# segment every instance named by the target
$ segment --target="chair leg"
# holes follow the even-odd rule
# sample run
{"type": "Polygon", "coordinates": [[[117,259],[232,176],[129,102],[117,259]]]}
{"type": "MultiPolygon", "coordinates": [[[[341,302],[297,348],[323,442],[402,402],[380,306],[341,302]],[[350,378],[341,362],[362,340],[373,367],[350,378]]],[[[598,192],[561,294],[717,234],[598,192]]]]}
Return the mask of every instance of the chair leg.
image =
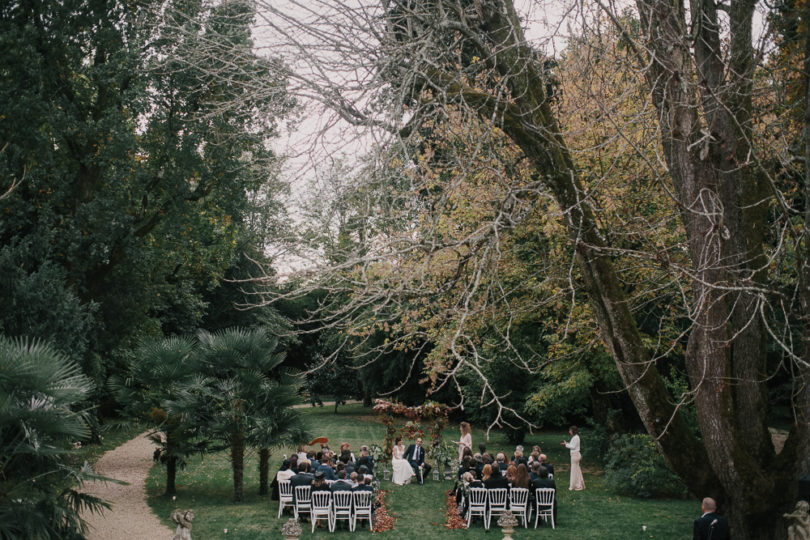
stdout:
{"type": "Polygon", "coordinates": [[[284,508],[283,501],[279,501],[279,509],[278,516],[276,516],[280,519],[281,516],[284,508]]]}
{"type": "Polygon", "coordinates": [[[555,524],[553,513],[550,516],[551,523],[552,527],[552,529],[556,529],[555,524]]]}
{"type": "Polygon", "coordinates": [[[536,513],[534,527],[536,530],[540,516],[540,511],[538,507],[536,510],[536,513]]]}

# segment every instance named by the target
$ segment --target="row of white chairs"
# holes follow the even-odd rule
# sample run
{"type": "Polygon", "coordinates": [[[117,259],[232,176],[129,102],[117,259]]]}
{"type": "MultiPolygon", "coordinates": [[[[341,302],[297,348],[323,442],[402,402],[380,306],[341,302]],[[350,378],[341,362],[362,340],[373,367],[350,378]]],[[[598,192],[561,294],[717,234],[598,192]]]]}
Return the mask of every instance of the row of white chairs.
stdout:
{"type": "MultiPolygon", "coordinates": [[[[532,510],[529,504],[529,490],[525,488],[512,488],[508,490],[504,488],[493,489],[479,488],[470,488],[468,497],[467,512],[467,524],[469,528],[474,516],[482,516],[485,527],[489,531],[492,517],[503,514],[509,509],[516,518],[522,518],[524,528],[528,528],[528,522],[532,510]]],[[[550,519],[552,528],[555,528],[553,509],[555,490],[551,488],[536,488],[535,493],[535,508],[536,514],[534,526],[536,528],[541,517],[546,522],[550,519]]]]}
{"type": "Polygon", "coordinates": [[[371,531],[373,524],[372,491],[311,491],[311,486],[295,486],[294,493],[289,481],[279,481],[279,519],[285,507],[292,507],[297,520],[302,513],[309,514],[312,524],[312,532],[314,532],[317,520],[321,518],[327,518],[330,532],[334,531],[337,520],[346,519],[352,532],[356,529],[356,523],[358,519],[367,519],[371,531]]]}

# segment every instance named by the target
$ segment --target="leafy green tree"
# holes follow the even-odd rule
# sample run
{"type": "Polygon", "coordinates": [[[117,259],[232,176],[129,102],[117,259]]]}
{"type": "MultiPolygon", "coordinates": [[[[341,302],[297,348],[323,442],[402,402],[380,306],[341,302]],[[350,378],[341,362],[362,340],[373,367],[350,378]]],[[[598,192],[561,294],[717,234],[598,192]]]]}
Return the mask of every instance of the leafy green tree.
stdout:
{"type": "Polygon", "coordinates": [[[87,528],[79,513],[83,511],[99,512],[110,505],[95,497],[79,492],[75,485],[97,478],[87,464],[79,470],[71,466],[69,457],[74,443],[86,440],[89,435],[86,411],[73,409],[93,390],[93,382],[81,372],[79,366],[50,346],[40,341],[23,338],[10,339],[0,336],[0,538],[65,539],[82,539],[87,528]]]}
{"type": "MultiPolygon", "coordinates": [[[[194,2],[149,0],[145,2],[14,2],[0,7],[0,42],[9,53],[0,57],[0,150],[0,177],[21,180],[15,190],[5,195],[0,206],[0,243],[11,253],[1,258],[14,264],[15,287],[0,293],[4,306],[24,298],[29,302],[19,314],[37,316],[37,333],[56,339],[63,333],[56,318],[43,317],[53,302],[44,293],[53,291],[65,321],[76,321],[71,339],[77,346],[69,351],[96,380],[126,364],[124,352],[143,335],[192,333],[208,309],[204,294],[216,288],[239,248],[236,240],[258,205],[266,210],[265,223],[272,221],[280,186],[272,169],[276,159],[266,142],[275,134],[275,121],[291,108],[283,79],[268,74],[269,67],[278,63],[253,54],[250,26],[255,13],[250,2],[194,2]],[[260,99],[246,93],[257,88],[254,80],[262,80],[266,91],[260,99]],[[35,295],[45,275],[57,281],[35,295]]],[[[8,334],[21,332],[13,311],[0,311],[1,325],[8,334]]]]}
{"type": "Polygon", "coordinates": [[[199,375],[200,364],[195,352],[195,342],[191,339],[180,337],[172,337],[155,340],[143,340],[132,354],[126,371],[120,375],[112,378],[110,383],[117,399],[131,416],[155,429],[152,439],[160,448],[160,461],[166,465],[166,495],[174,495],[176,491],[176,477],[178,468],[184,467],[186,458],[192,454],[204,450],[205,441],[198,439],[200,427],[194,420],[192,411],[181,410],[178,403],[184,393],[192,392],[199,375]]]}

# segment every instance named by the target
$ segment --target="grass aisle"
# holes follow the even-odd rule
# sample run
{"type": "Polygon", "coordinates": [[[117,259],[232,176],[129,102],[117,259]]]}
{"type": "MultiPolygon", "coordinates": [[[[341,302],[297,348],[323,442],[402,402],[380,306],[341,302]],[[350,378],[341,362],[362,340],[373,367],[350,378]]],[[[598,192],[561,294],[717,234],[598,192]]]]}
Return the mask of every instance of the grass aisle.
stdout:
{"type": "MultiPolygon", "coordinates": [[[[528,438],[526,446],[540,444],[557,470],[559,522],[555,531],[543,524],[536,530],[519,528],[513,536],[517,539],[549,536],[561,540],[603,539],[608,540],[688,540],[699,505],[691,500],[646,500],[615,496],[605,488],[602,474],[588,468],[587,437],[583,437],[584,458],[583,462],[587,490],[583,492],[568,492],[568,453],[559,443],[565,433],[545,432],[528,438]],[[642,533],[642,525],[647,525],[647,531],[642,533]]],[[[279,521],[277,502],[257,496],[258,482],[257,457],[251,455],[245,464],[245,502],[232,503],[232,483],[227,452],[192,459],[186,469],[177,475],[178,495],[175,501],[161,496],[165,486],[165,468],[154,466],[147,481],[150,507],[169,526],[168,516],[174,508],[193,509],[197,512],[192,531],[192,538],[249,540],[281,537],[281,526],[289,517],[286,513],[279,521]]],[[[500,529],[485,532],[479,518],[469,530],[449,530],[445,528],[445,493],[453,483],[427,480],[424,485],[395,486],[390,482],[382,481],[382,488],[387,490],[386,503],[389,511],[396,518],[395,529],[387,533],[372,535],[366,527],[353,533],[323,529],[310,533],[310,524],[305,522],[303,538],[346,540],[376,537],[425,540],[436,538],[475,540],[480,539],[494,540],[502,537],[500,529]]],[[[332,407],[303,409],[310,418],[315,436],[327,436],[333,448],[347,441],[355,452],[362,444],[381,443],[385,431],[373,412],[359,405],[341,406],[336,416],[332,407]]],[[[487,445],[489,450],[511,452],[514,448],[499,434],[493,434],[487,445]]],[[[485,438],[483,432],[473,431],[474,447],[485,438]]],[[[273,455],[272,464],[277,466],[287,449],[273,455]]],[[[444,431],[449,438],[456,438],[457,430],[455,426],[444,431]]]]}

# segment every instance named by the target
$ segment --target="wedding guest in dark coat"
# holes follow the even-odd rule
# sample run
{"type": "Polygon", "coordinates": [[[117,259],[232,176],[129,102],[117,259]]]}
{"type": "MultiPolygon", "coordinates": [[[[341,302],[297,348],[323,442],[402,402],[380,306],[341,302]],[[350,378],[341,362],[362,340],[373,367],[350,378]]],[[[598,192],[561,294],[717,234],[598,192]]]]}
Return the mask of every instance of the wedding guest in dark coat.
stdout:
{"type": "Polygon", "coordinates": [[[366,477],[363,481],[359,483],[357,487],[352,490],[354,491],[369,491],[373,492],[372,480],[371,477],[366,477]]]}
{"type": "Polygon", "coordinates": [[[352,486],[346,479],[346,475],[345,470],[338,472],[338,480],[332,483],[331,487],[331,491],[352,491],[352,486]]]}
{"type": "Polygon", "coordinates": [[[302,486],[307,485],[311,486],[315,476],[310,471],[310,463],[306,460],[299,464],[299,472],[290,478],[290,484],[292,488],[294,500],[295,500],[295,488],[298,486],[302,486]]]}
{"type": "Polygon", "coordinates": [[[330,458],[326,458],[324,462],[318,467],[317,471],[324,474],[326,479],[331,480],[336,480],[337,477],[333,468],[332,467],[332,461],[330,458]]]}
{"type": "Polygon", "coordinates": [[[542,466],[546,468],[548,473],[549,474],[553,475],[554,473],[554,466],[549,463],[548,463],[546,454],[541,453],[539,456],[539,461],[541,465],[542,466]]]}
{"type": "Polygon", "coordinates": [[[724,516],[716,513],[717,505],[714,499],[708,497],[703,499],[701,509],[703,513],[701,517],[695,520],[693,530],[693,540],[728,540],[729,536],[729,528],[727,520],[724,516]]]}
{"type": "Polygon", "coordinates": [[[369,474],[373,474],[374,466],[374,462],[373,458],[370,454],[367,446],[363,445],[360,449],[360,456],[358,459],[358,471],[361,466],[366,466],[369,472],[369,474]]]}
{"type": "Polygon", "coordinates": [[[488,489],[497,489],[502,488],[509,489],[509,484],[506,478],[500,473],[500,469],[497,467],[492,467],[492,473],[490,477],[484,481],[484,487],[488,489]]]}

